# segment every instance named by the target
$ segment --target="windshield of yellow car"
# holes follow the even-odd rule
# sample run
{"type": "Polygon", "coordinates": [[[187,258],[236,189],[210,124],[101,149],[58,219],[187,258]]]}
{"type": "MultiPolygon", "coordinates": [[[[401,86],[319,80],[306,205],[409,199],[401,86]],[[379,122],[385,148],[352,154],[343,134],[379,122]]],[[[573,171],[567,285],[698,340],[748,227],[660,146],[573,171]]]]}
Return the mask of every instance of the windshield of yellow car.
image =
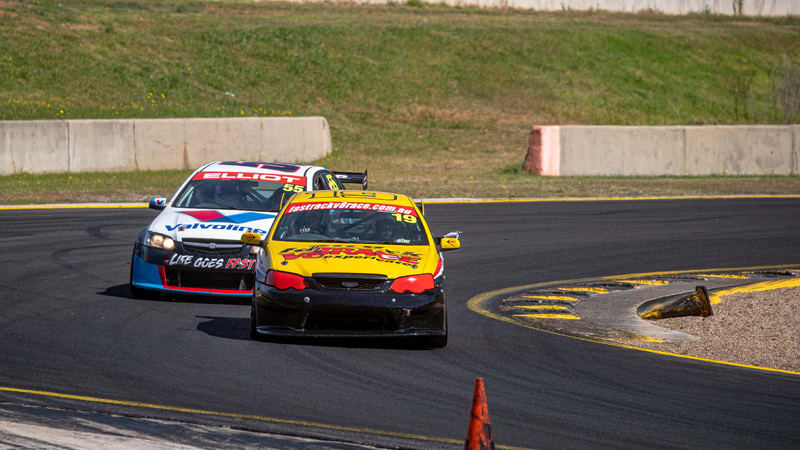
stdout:
{"type": "Polygon", "coordinates": [[[427,245],[428,241],[422,222],[413,209],[395,205],[381,205],[365,203],[357,204],[355,208],[337,208],[347,203],[309,203],[307,204],[292,204],[287,207],[286,211],[278,223],[272,239],[277,241],[320,242],[351,242],[406,245],[427,245]]]}

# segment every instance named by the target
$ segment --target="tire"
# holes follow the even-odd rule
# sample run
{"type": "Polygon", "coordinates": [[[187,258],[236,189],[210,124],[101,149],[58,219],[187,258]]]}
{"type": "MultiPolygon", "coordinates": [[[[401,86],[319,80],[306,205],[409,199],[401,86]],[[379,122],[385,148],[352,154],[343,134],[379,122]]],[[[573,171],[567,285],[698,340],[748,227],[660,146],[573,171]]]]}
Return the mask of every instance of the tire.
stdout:
{"type": "Polygon", "coordinates": [[[144,289],[139,288],[130,283],[129,285],[131,297],[137,299],[151,299],[155,296],[151,291],[144,289]]]}
{"type": "Polygon", "coordinates": [[[442,348],[446,346],[448,339],[448,335],[446,334],[442,336],[435,336],[426,338],[426,343],[429,347],[434,348],[442,348]]]}
{"type": "Polygon", "coordinates": [[[426,343],[432,348],[442,348],[446,346],[448,341],[448,320],[447,311],[445,307],[443,314],[444,314],[442,323],[443,327],[444,335],[438,336],[432,336],[427,338],[426,343]]]}
{"type": "Polygon", "coordinates": [[[261,337],[256,328],[256,320],[255,303],[255,299],[251,303],[251,309],[249,325],[249,338],[252,340],[261,340],[261,337]]]}

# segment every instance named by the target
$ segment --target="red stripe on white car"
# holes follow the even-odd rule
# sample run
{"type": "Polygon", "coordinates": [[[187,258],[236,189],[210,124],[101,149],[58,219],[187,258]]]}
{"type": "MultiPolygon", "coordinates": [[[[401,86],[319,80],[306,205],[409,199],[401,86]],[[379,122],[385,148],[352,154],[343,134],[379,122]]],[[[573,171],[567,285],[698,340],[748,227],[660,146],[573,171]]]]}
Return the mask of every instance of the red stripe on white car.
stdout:
{"type": "Polygon", "coordinates": [[[263,181],[285,183],[304,186],[306,185],[306,177],[280,174],[274,174],[250,172],[199,172],[191,179],[196,180],[236,180],[259,181],[263,181]]]}

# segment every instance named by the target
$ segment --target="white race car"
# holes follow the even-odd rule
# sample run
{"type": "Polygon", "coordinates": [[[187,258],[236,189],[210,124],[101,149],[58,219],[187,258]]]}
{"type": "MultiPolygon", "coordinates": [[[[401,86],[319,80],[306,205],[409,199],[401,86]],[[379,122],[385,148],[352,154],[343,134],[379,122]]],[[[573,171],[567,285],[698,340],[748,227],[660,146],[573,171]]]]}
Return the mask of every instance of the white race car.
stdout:
{"type": "Polygon", "coordinates": [[[181,186],[168,203],[166,198],[150,199],[150,208],[162,211],[151,224],[140,231],[133,250],[130,275],[130,290],[133,297],[148,297],[160,293],[234,296],[249,298],[253,292],[255,264],[258,247],[242,244],[240,238],[243,232],[254,232],[266,235],[281,207],[296,192],[316,190],[343,190],[343,183],[358,183],[367,189],[367,173],[331,172],[323,167],[277,163],[231,161],[210,163],[196,170],[181,186]]]}

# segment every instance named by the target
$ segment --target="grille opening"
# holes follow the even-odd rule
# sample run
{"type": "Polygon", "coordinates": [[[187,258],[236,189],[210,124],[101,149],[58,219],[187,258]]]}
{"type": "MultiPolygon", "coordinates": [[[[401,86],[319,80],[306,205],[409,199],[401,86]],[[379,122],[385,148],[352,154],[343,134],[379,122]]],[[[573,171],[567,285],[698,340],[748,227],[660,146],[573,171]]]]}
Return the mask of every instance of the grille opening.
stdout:
{"type": "Polygon", "coordinates": [[[233,240],[196,239],[183,239],[182,244],[186,249],[201,253],[215,254],[222,253],[238,253],[241,249],[243,245],[241,242],[233,240]]]}
{"type": "Polygon", "coordinates": [[[385,314],[361,314],[357,315],[327,314],[312,314],[308,316],[304,327],[309,330],[327,331],[389,331],[395,329],[394,320],[385,314]]]}
{"type": "Polygon", "coordinates": [[[387,277],[383,275],[359,274],[314,274],[312,278],[322,289],[333,290],[377,290],[387,281],[387,277]]]}
{"type": "Polygon", "coordinates": [[[166,268],[165,272],[168,286],[180,287],[201,288],[232,290],[252,290],[254,285],[254,273],[208,272],[187,271],[171,268],[166,268]]]}

